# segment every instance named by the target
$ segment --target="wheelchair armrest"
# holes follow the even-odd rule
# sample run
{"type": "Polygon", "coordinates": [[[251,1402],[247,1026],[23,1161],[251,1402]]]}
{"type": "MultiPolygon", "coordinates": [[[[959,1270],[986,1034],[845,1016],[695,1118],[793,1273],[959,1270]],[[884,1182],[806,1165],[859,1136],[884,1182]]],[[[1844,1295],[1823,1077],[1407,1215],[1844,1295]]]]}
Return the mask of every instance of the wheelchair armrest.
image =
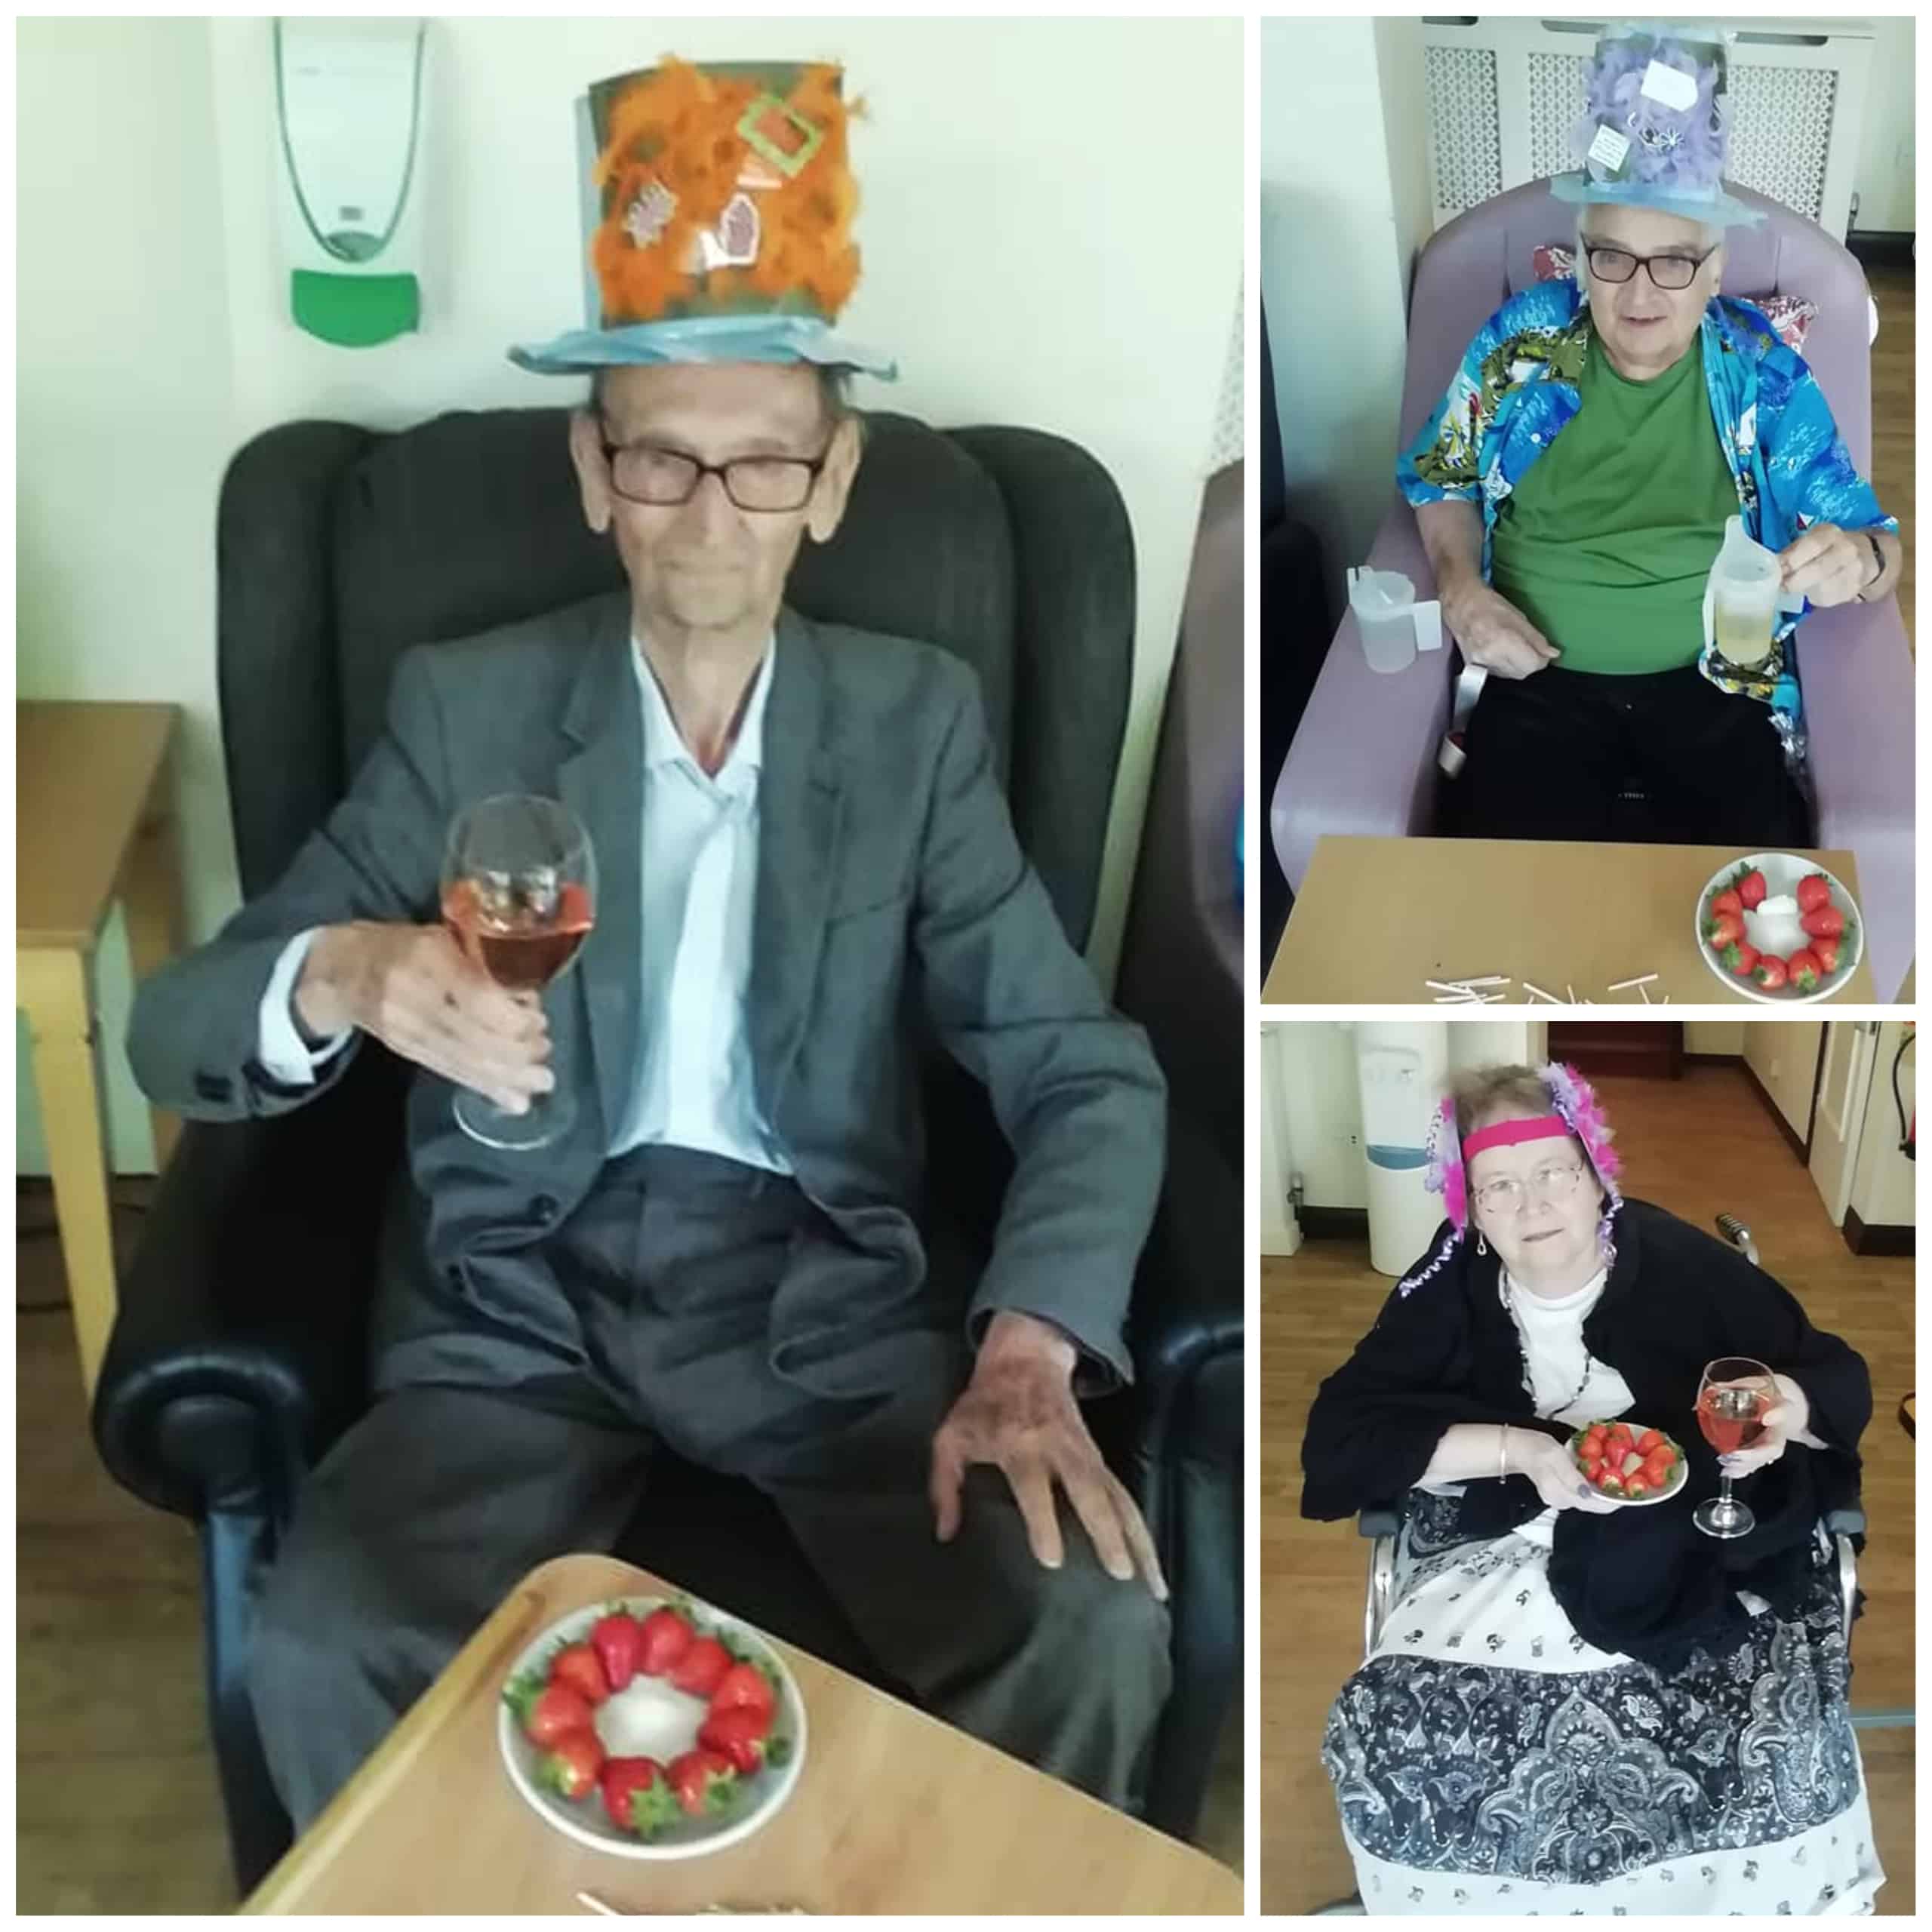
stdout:
{"type": "Polygon", "coordinates": [[[1827,1532],[1835,1536],[1841,1534],[1862,1537],[1866,1531],[1866,1518],[1861,1508],[1852,1507],[1834,1509],[1828,1512],[1825,1520],[1827,1532]]]}
{"type": "Polygon", "coordinates": [[[1366,1539],[1396,1535],[1401,1528],[1401,1515],[1398,1507],[1391,1505],[1371,1506],[1360,1512],[1357,1518],[1358,1534],[1366,1539]]]}
{"type": "Polygon", "coordinates": [[[150,1504],[198,1519],[225,1497],[256,1496],[263,1484],[291,1484],[365,1401],[367,1327],[383,1207],[401,1142],[397,1067],[387,1055],[369,1051],[330,1092],[290,1114],[232,1124],[189,1123],[156,1192],[141,1241],[122,1283],[117,1316],[95,1392],[91,1420],[98,1451],[116,1481],[150,1504]]]}

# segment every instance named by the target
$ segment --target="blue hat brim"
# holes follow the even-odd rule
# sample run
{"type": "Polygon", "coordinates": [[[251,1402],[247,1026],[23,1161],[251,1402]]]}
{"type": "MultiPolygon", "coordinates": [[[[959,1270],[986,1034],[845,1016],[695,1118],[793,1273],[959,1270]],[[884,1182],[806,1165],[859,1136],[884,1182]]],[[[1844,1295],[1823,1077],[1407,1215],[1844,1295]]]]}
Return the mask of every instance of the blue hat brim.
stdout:
{"type": "Polygon", "coordinates": [[[671,364],[757,362],[778,364],[809,363],[823,368],[851,369],[884,381],[897,380],[897,365],[893,358],[839,334],[829,323],[815,317],[762,314],[695,317],[609,329],[580,329],[568,331],[541,345],[511,346],[508,356],[519,367],[539,374],[587,374],[607,368],[671,364]]]}
{"type": "Polygon", "coordinates": [[[1754,226],[1764,220],[1764,211],[1744,205],[1721,189],[1715,195],[1675,195],[1638,182],[1598,182],[1580,171],[1555,177],[1549,182],[1549,191],[1556,199],[1574,205],[1611,205],[1645,208],[1719,226],[1754,226]]]}

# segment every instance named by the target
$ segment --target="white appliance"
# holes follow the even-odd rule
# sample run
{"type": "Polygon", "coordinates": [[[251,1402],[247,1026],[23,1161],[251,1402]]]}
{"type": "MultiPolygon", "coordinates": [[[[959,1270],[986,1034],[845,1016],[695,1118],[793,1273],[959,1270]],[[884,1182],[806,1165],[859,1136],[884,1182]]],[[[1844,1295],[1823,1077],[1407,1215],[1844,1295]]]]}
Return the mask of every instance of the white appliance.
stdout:
{"type": "Polygon", "coordinates": [[[423,108],[425,32],[422,19],[401,17],[283,19],[274,23],[273,53],[279,158],[278,204],[293,318],[306,331],[342,347],[370,347],[418,328],[421,311],[423,108]]]}
{"type": "Polygon", "coordinates": [[[1361,1103],[1371,1266],[1380,1273],[1398,1277],[1424,1251],[1443,1214],[1441,1200],[1424,1186],[1429,1128],[1448,1080],[1448,1028],[1443,1023],[1361,1021],[1355,1025],[1357,1072],[1361,1103]]]}

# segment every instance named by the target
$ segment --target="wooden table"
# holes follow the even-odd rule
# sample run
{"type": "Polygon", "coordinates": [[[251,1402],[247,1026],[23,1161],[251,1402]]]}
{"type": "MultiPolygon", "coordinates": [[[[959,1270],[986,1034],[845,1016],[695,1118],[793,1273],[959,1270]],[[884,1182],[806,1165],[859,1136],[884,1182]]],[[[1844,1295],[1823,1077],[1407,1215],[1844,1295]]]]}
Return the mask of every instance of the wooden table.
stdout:
{"type": "MultiPolygon", "coordinates": [[[[1660,977],[1646,989],[1654,1002],[1669,995],[1673,1008],[1714,1003],[1755,1004],[1705,965],[1693,929],[1698,894],[1720,867],[1749,854],[1728,848],[1334,836],[1320,839],[1262,992],[1263,1004],[1431,1003],[1437,996],[1424,981],[1500,974],[1511,977],[1510,1001],[1525,1001],[1524,979],[1562,1001],[1572,985],[1577,1000],[1643,1008],[1642,992],[1608,992],[1611,983],[1654,971],[1660,977]]],[[[1857,897],[1856,864],[1848,851],[1802,853],[1829,870],[1857,897]]],[[[1850,981],[1832,997],[1847,1004],[1876,1001],[1869,966],[1863,958],[1850,981]]]]}
{"type": "MultiPolygon", "coordinates": [[[[116,1279],[109,1212],[109,1171],[97,1057],[93,977],[94,948],[110,906],[122,903],[135,978],[146,977],[180,947],[181,890],[167,769],[178,709],[162,703],[20,702],[17,706],[17,1001],[29,1020],[33,1066],[84,1379],[90,1398],[113,1321],[116,1279]]],[[[153,1115],[157,1163],[165,1164],[179,1130],[173,1115],[153,1115]]]]}
{"type": "Polygon", "coordinates": [[[501,1684],[521,1647],[559,1617],[618,1594],[668,1594],[670,1586],[614,1557],[577,1554],[541,1564],[518,1585],[245,1904],[245,1912],[583,1914],[575,1894],[590,1889],[614,1906],[652,1913],[690,1912],[708,1905],[802,1907],[815,1912],[1238,1912],[1241,1883],[1221,1865],[786,1644],[777,1644],[796,1678],[809,1714],[809,1752],[796,1788],[778,1815],[746,1841],[712,1856],[676,1861],[635,1861],[580,1846],[540,1819],[513,1788],[499,1754],[497,1709],[501,1684]]]}

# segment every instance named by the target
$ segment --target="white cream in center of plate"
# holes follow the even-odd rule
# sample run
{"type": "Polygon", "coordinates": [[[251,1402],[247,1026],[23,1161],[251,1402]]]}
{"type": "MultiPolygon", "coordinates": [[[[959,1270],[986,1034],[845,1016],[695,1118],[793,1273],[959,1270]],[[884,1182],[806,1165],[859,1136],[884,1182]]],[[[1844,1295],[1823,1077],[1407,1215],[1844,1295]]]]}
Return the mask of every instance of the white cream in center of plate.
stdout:
{"type": "Polygon", "coordinates": [[[612,1694],[595,1711],[595,1728],[608,1754],[613,1756],[649,1756],[666,1763],[695,1746],[697,1730],[706,1715],[706,1702],[675,1688],[662,1679],[639,1675],[622,1691],[612,1694]]]}

